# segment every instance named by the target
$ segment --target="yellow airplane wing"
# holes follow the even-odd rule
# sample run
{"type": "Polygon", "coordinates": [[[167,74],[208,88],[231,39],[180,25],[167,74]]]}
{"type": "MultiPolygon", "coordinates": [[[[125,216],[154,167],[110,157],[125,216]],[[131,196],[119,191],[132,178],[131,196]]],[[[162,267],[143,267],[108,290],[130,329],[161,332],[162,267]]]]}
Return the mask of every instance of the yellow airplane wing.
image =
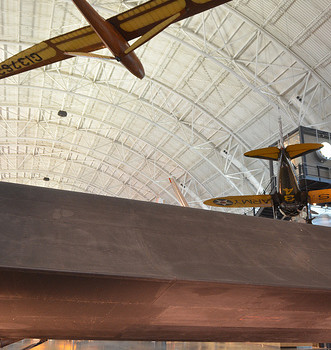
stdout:
{"type": "Polygon", "coordinates": [[[308,194],[309,203],[312,204],[331,203],[331,189],[324,189],[320,190],[317,190],[309,191],[308,194]]]}
{"type": "Polygon", "coordinates": [[[279,154],[280,154],[280,150],[276,147],[268,147],[266,148],[258,149],[254,150],[244,153],[245,156],[248,157],[258,158],[272,160],[278,160],[279,154]]]}
{"type": "Polygon", "coordinates": [[[4,78],[33,69],[66,59],[71,57],[64,52],[72,51],[91,52],[103,48],[104,44],[99,37],[90,26],[85,27],[71,32],[42,42],[11,57],[0,64],[0,79],[4,78]]]}
{"type": "Polygon", "coordinates": [[[323,145],[319,143],[301,143],[303,144],[298,144],[290,145],[286,147],[286,151],[291,159],[301,156],[302,156],[311,152],[318,150],[323,147],[323,145]]]}
{"type": "MultiPolygon", "coordinates": [[[[137,44],[132,48],[134,49],[149,40],[172,23],[225,3],[231,0],[152,0],[147,2],[111,18],[107,19],[123,37],[127,41],[143,36],[137,44]]],[[[76,51],[78,56],[82,53],[94,51],[105,47],[101,39],[90,26],[87,26],[42,42],[9,58],[0,64],[0,79],[57,62],[72,57],[76,51]]]]}
{"type": "Polygon", "coordinates": [[[246,196],[230,196],[226,197],[214,198],[204,201],[205,205],[221,207],[272,207],[273,205],[272,199],[271,195],[248,195],[246,196]]]}
{"type": "Polygon", "coordinates": [[[151,0],[107,20],[116,27],[116,28],[127,41],[134,39],[148,33],[151,30],[157,25],[163,22],[167,19],[179,13],[179,16],[172,22],[176,22],[225,3],[229,2],[231,0],[151,0]]]}

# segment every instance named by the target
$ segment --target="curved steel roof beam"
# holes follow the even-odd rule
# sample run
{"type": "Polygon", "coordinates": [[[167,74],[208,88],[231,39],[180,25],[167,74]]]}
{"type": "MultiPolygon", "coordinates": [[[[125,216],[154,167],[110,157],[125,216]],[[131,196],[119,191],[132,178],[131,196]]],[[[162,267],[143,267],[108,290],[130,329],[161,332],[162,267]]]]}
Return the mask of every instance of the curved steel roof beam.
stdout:
{"type": "Polygon", "coordinates": [[[196,107],[196,104],[195,105],[196,107]]]}
{"type": "MultiPolygon", "coordinates": [[[[247,149],[249,149],[248,144],[241,139],[238,135],[233,132],[223,123],[204,108],[199,105],[182,94],[177,92],[170,87],[155,80],[145,77],[154,83],[153,84],[163,87],[170,91],[175,95],[182,99],[186,102],[190,103],[195,108],[203,113],[220,126],[224,130],[232,136],[247,149]]],[[[242,166],[240,166],[241,162],[232,163],[241,171],[248,171],[242,166]]],[[[252,185],[257,189],[258,181],[252,175],[249,181],[253,180],[252,185]]],[[[150,105],[152,105],[149,100],[144,100],[140,98],[139,100],[144,102],[150,105]]],[[[185,123],[184,126],[190,129],[192,128],[185,123]]],[[[201,137],[201,134],[195,133],[197,137],[201,137]]],[[[218,151],[223,156],[223,152],[221,152],[214,147],[216,151],[218,151]]],[[[119,91],[115,86],[114,88],[117,92],[119,91]]],[[[206,142],[206,139],[204,137],[203,142],[206,142]]],[[[128,91],[122,92],[128,94],[128,91]]],[[[109,84],[108,87],[113,88],[109,84]]],[[[168,112],[163,111],[164,114],[168,112]]],[[[51,74],[48,71],[47,74],[51,74]]],[[[45,87],[41,88],[45,90],[45,87]]],[[[154,109],[155,107],[154,103],[153,105],[154,109]]],[[[109,63],[113,64],[112,62],[109,63]]]]}
{"type": "MultiPolygon", "coordinates": [[[[72,147],[83,150],[87,151],[86,155],[89,157],[94,159],[100,162],[100,158],[96,158],[89,154],[90,151],[98,155],[102,158],[108,158],[112,159],[120,164],[124,165],[132,169],[133,173],[138,172],[151,183],[159,187],[176,202],[177,200],[174,194],[170,192],[164,187],[161,186],[160,183],[149,176],[145,174],[139,169],[133,166],[127,162],[120,159],[111,154],[107,154],[96,150],[91,150],[88,146],[74,144],[66,141],[52,140],[46,138],[30,137],[23,136],[18,138],[13,136],[7,137],[9,136],[0,137],[0,140],[4,145],[6,140],[22,140],[22,144],[24,144],[24,141],[30,141],[43,142],[47,143],[54,144],[64,145],[71,149],[72,153],[72,147]]],[[[140,179],[134,178],[138,181],[144,186],[147,186],[146,183],[142,183],[140,179]]],[[[150,192],[154,193],[155,191],[148,187],[150,192]]],[[[116,167],[111,164],[106,164],[112,167],[116,167]]],[[[59,149],[66,149],[63,147],[59,149]]],[[[80,155],[85,154],[81,152],[80,155]]]]}
{"type": "MultiPolygon", "coordinates": [[[[328,83],[315,71],[313,67],[312,67],[300,57],[289,48],[280,41],[263,27],[262,27],[256,22],[235,8],[235,7],[228,4],[224,4],[223,7],[227,8],[228,11],[234,14],[247,23],[254,27],[259,31],[263,33],[263,34],[282,48],[282,50],[288,53],[296,59],[301,65],[305,67],[306,71],[310,72],[310,73],[320,84],[324,86],[324,88],[330,92],[330,87],[328,83]]],[[[328,17],[327,11],[323,14],[328,17]]]]}
{"type": "MultiPolygon", "coordinates": [[[[52,171],[47,171],[47,175],[52,175],[60,177],[66,179],[72,180],[72,183],[68,184],[63,182],[56,182],[58,186],[57,188],[61,189],[67,185],[69,189],[75,188],[80,191],[86,191],[86,188],[78,186],[76,183],[81,183],[96,190],[88,193],[93,193],[101,195],[110,195],[110,193],[99,186],[92,184],[90,184],[82,179],[76,178],[67,174],[64,174],[52,171]]],[[[32,177],[30,178],[22,176],[17,176],[16,170],[0,170],[0,176],[2,180],[8,180],[19,179],[23,180],[22,183],[24,183],[24,180],[31,180],[38,183],[38,180],[43,181],[43,174],[39,177],[32,177]],[[9,176],[13,173],[16,177],[12,178],[9,176]],[[9,175],[8,177],[5,175],[9,175]]],[[[36,169],[24,169],[24,173],[25,172],[33,174],[37,172],[36,169]]],[[[52,186],[44,186],[47,187],[54,187],[52,186]]],[[[141,197],[144,198],[144,196],[141,197]]]]}
{"type": "MultiPolygon", "coordinates": [[[[255,73],[248,69],[245,65],[240,62],[236,62],[234,58],[228,57],[229,61],[233,62],[243,71],[254,80],[259,83],[263,86],[268,86],[273,96],[277,96],[277,100],[279,100],[279,104],[276,103],[274,99],[270,97],[271,95],[265,93],[259,89],[259,87],[250,82],[247,78],[243,76],[238,73],[232,68],[223,63],[213,56],[205,52],[193,45],[180,39],[173,35],[168,33],[163,33],[163,35],[169,36],[174,40],[180,41],[183,45],[197,52],[202,56],[212,61],[234,76],[245,85],[249,87],[251,91],[255,92],[263,98],[268,104],[272,105],[275,109],[279,110],[283,117],[289,119],[293,126],[297,126],[296,121],[288,115],[287,111],[285,108],[288,102],[285,99],[278,95],[277,91],[272,88],[268,83],[257,76],[255,78],[255,73]]],[[[182,28],[183,31],[189,31],[191,35],[195,37],[196,39],[203,40],[200,36],[186,28],[182,28]]],[[[215,50],[220,49],[212,43],[207,42],[208,46],[209,45],[215,50]]]]}
{"type": "MultiPolygon", "coordinates": [[[[305,67],[305,70],[311,74],[316,80],[324,86],[326,90],[330,91],[330,87],[324,79],[318,75],[314,69],[281,42],[257,23],[229,4],[221,5],[222,9],[226,9],[232,13],[245,22],[250,24],[254,28],[258,31],[262,33],[272,41],[282,48],[282,50],[286,52],[295,58],[301,65],[305,67]]],[[[158,35],[166,35],[182,43],[186,43],[169,33],[169,29],[168,28],[158,35]]],[[[99,7],[104,11],[108,11],[111,15],[115,15],[115,12],[100,6],[99,7]]],[[[209,11],[211,13],[218,11],[218,8],[215,8],[209,11]]],[[[185,19],[184,23],[188,22],[193,19],[190,18],[186,20],[185,19]]],[[[204,43],[208,43],[204,37],[203,39],[204,43]]],[[[282,103],[287,104],[287,101],[282,101],[282,103]]],[[[221,51],[226,55],[228,52],[221,51]]],[[[184,24],[181,29],[186,28],[184,24]]],[[[244,65],[241,65],[241,69],[245,67],[244,65]]],[[[247,85],[251,88],[253,87],[250,84],[247,85]]],[[[285,110],[284,116],[287,116],[285,110]]],[[[188,46],[192,47],[188,42],[188,46]]],[[[252,90],[256,92],[256,89],[252,89],[252,90]]],[[[192,33],[196,35],[193,31],[192,33]]],[[[134,6],[134,4],[131,5],[134,6]]]]}
{"type": "MultiPolygon", "coordinates": [[[[123,107],[115,104],[114,106],[128,114],[131,114],[152,125],[166,133],[178,141],[207,162],[228,181],[234,189],[235,188],[241,195],[242,193],[235,183],[224,174],[221,169],[208,158],[187,142],[163,126],[133,111],[123,107]]],[[[58,90],[56,89],[44,87],[40,87],[32,85],[20,85],[19,88],[22,89],[34,89],[49,90],[53,92],[69,94],[75,96],[83,97],[84,100],[89,99],[101,103],[109,104],[109,102],[102,100],[86,95],[80,94],[76,92],[58,90]]],[[[151,106],[156,109],[157,109],[167,115],[167,111],[164,111],[160,108],[154,105],[151,106]]],[[[192,130],[188,126],[184,124],[186,128],[190,131],[192,130]]],[[[148,101],[141,101],[144,102],[150,104],[148,101]]],[[[174,117],[170,115],[171,119],[174,117]]],[[[6,86],[10,86],[8,83],[6,86]]]]}
{"type": "MultiPolygon", "coordinates": [[[[145,81],[149,81],[156,85],[166,89],[176,96],[180,98],[184,101],[190,104],[203,113],[220,126],[224,130],[232,136],[241,144],[247,149],[249,149],[249,145],[238,135],[229,128],[220,120],[212,115],[211,113],[191,99],[175,90],[171,87],[155,79],[146,76],[144,79],[145,81]]],[[[195,50],[193,51],[198,51],[200,55],[206,58],[212,57],[214,62],[215,61],[214,57],[206,55],[204,51],[198,49],[190,44],[186,45],[195,50]]],[[[170,34],[162,33],[168,36],[182,44],[185,42],[170,34]]],[[[121,91],[123,93],[130,94],[128,91],[120,90],[115,86],[107,85],[108,87],[117,91],[121,91]]],[[[114,65],[117,67],[122,69],[122,67],[116,62],[111,61],[106,63],[109,64],[114,65]]],[[[13,42],[0,41],[0,43],[9,43],[17,45],[21,45],[23,43],[13,42]]],[[[52,73],[47,69],[42,68],[38,71],[43,71],[47,74],[52,73]]],[[[193,32],[190,34],[195,35],[196,39],[203,40],[201,37],[193,32]]],[[[63,75],[67,75],[57,70],[56,69],[56,73],[63,75]]],[[[17,77],[8,78],[8,82],[11,79],[17,79],[17,77]]],[[[26,44],[27,48],[30,44],[26,44]]],[[[57,67],[56,64],[52,66],[57,67]]],[[[244,64],[240,66],[245,67],[244,64]]],[[[150,104],[148,100],[145,101],[150,104]]],[[[264,80],[262,84],[265,84],[264,80]]]]}
{"type": "MultiPolygon", "coordinates": [[[[189,174],[190,178],[195,181],[210,195],[212,195],[205,186],[197,179],[193,173],[189,171],[178,161],[172,157],[168,153],[149,142],[139,137],[139,135],[133,133],[133,132],[123,128],[119,128],[118,126],[114,124],[109,121],[101,120],[96,119],[94,116],[85,114],[84,118],[85,117],[98,122],[98,123],[105,124],[110,128],[118,130],[118,131],[140,140],[147,145],[153,148],[155,153],[159,153],[163,156],[167,157],[170,161],[174,162],[177,166],[181,168],[183,172],[189,174]]],[[[150,163],[154,168],[154,166],[162,172],[165,173],[167,178],[173,175],[169,173],[164,168],[157,164],[151,159],[145,158],[146,161],[150,163]]],[[[72,133],[78,130],[72,126],[62,125],[52,122],[46,122],[55,127],[64,127],[67,129],[73,129],[72,133]]],[[[37,120],[28,121],[24,120],[16,120],[10,122],[19,123],[33,123],[40,124],[37,120]]],[[[133,150],[129,146],[123,145],[128,151],[134,153],[137,157],[142,155],[133,150]]],[[[103,135],[98,134],[87,129],[83,131],[89,133],[90,131],[93,135],[97,135],[101,138],[104,138],[108,140],[108,138],[103,135]]],[[[39,109],[45,109],[42,107],[36,107],[20,104],[20,107],[25,107],[39,109]]],[[[80,118],[82,114],[76,113],[71,110],[69,114],[75,115],[80,118]]],[[[16,106],[3,103],[1,103],[1,107],[11,107],[16,106]]],[[[57,112],[58,110],[53,108],[47,107],[47,110],[57,112]]]]}
{"type": "MultiPolygon", "coordinates": [[[[64,178],[69,179],[73,181],[70,186],[78,188],[86,192],[91,193],[87,188],[93,188],[97,191],[92,192],[93,193],[101,194],[105,195],[116,196],[116,192],[111,192],[103,187],[99,186],[95,184],[84,180],[84,179],[57,172],[52,170],[45,169],[44,173],[48,176],[51,175],[56,176],[60,178],[64,178]],[[85,185],[85,187],[80,187],[74,184],[77,182],[85,185]]],[[[1,169],[0,172],[1,179],[7,180],[7,177],[2,175],[9,174],[9,180],[10,178],[10,174],[25,173],[30,173],[31,175],[35,173],[42,173],[43,169],[27,168],[21,170],[11,169],[1,169]]],[[[15,176],[15,179],[19,178],[27,180],[43,180],[44,174],[39,177],[35,177],[31,176],[30,178],[25,176],[15,176]]],[[[141,198],[144,200],[149,200],[145,195],[139,192],[134,186],[129,187],[141,198]]],[[[58,181],[55,182],[60,186],[64,182],[58,181]]],[[[111,177],[108,173],[107,175],[111,177]]]]}

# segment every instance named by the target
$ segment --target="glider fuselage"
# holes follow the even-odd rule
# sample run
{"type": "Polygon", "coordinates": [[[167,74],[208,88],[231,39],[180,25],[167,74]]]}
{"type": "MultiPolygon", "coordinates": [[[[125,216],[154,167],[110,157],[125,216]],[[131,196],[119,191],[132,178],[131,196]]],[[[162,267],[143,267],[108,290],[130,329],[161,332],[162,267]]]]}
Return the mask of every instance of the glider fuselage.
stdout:
{"type": "Polygon", "coordinates": [[[130,45],[111,23],[103,19],[86,0],[72,0],[75,4],[89,23],[93,29],[98,35],[104,44],[114,55],[116,59],[120,62],[133,74],[137,77],[141,79],[144,77],[145,73],[142,64],[134,52],[131,52],[127,54],[124,54],[125,50],[129,48],[130,45]]]}

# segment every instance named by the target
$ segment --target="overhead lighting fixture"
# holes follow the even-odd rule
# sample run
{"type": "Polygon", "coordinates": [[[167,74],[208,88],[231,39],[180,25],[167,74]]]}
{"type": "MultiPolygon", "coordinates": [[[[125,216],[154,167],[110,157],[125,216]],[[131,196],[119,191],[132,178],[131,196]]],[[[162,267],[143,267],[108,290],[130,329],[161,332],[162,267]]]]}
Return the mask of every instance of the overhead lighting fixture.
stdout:
{"type": "Polygon", "coordinates": [[[67,116],[67,112],[63,110],[59,110],[58,113],[59,116],[62,117],[66,117],[67,116]]]}
{"type": "Polygon", "coordinates": [[[322,142],[323,146],[325,146],[321,148],[321,149],[316,152],[322,163],[328,160],[331,160],[331,144],[328,142],[322,142]]]}

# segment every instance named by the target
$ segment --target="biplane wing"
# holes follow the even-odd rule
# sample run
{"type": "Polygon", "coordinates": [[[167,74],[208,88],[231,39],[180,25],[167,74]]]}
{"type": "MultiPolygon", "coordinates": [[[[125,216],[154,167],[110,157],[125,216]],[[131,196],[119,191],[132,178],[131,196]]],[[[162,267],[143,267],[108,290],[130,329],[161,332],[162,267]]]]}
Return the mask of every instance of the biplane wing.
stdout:
{"type": "MultiPolygon", "coordinates": [[[[133,44],[131,49],[127,48],[122,52],[123,56],[128,54],[135,49],[145,43],[172,23],[176,22],[227,2],[231,0],[151,0],[115,16],[104,21],[111,25],[119,35],[114,35],[113,38],[115,45],[119,37],[127,41],[138,38],[137,42],[133,44]]],[[[68,33],[46,40],[7,59],[0,64],[0,79],[57,62],[74,56],[77,51],[77,56],[106,47],[103,39],[99,32],[90,26],[87,26],[68,33]]]]}
{"type": "MultiPolygon", "coordinates": [[[[302,156],[311,152],[318,150],[323,147],[323,144],[317,143],[302,143],[300,144],[296,144],[287,146],[285,150],[290,159],[293,159],[297,157],[302,156]]],[[[250,157],[263,159],[270,160],[278,160],[281,152],[280,148],[274,147],[263,148],[254,150],[244,153],[245,157],[250,157]]]]}
{"type": "Polygon", "coordinates": [[[314,204],[331,203],[331,189],[324,189],[320,190],[313,190],[308,192],[308,199],[310,204],[314,204]]]}
{"type": "Polygon", "coordinates": [[[248,157],[264,159],[269,160],[278,160],[280,154],[280,150],[276,147],[266,147],[268,148],[263,148],[254,150],[244,153],[244,156],[248,157]]]}
{"type": "Polygon", "coordinates": [[[246,196],[230,196],[224,197],[214,198],[204,201],[205,205],[221,207],[273,207],[272,195],[248,195],[246,196]]]}
{"type": "Polygon", "coordinates": [[[299,143],[301,144],[296,144],[290,145],[286,147],[286,151],[291,159],[297,158],[297,157],[305,155],[314,151],[316,151],[322,148],[323,146],[323,144],[317,143],[299,143]]]}

